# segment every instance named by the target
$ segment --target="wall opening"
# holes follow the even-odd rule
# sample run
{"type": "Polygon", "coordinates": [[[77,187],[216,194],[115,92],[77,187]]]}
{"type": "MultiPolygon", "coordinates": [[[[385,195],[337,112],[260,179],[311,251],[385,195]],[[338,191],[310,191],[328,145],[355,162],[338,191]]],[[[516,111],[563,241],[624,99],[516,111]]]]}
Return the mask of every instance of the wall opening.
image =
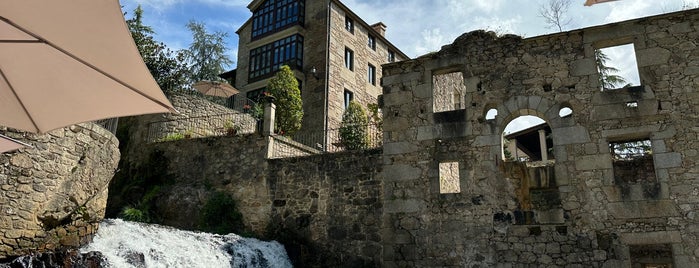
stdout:
{"type": "Polygon", "coordinates": [[[440,194],[460,193],[459,162],[439,162],[439,180],[440,194]]]}
{"type": "Polygon", "coordinates": [[[622,140],[609,143],[609,148],[612,158],[613,171],[615,184],[620,188],[622,197],[632,197],[633,199],[648,198],[654,198],[659,196],[660,186],[656,179],[652,153],[651,141],[647,139],[635,140],[622,140]]]}
{"type": "Polygon", "coordinates": [[[444,73],[433,74],[432,78],[433,94],[433,112],[440,112],[464,109],[464,99],[465,87],[463,74],[460,72],[450,72],[444,73]]]}
{"type": "Polygon", "coordinates": [[[673,268],[673,258],[672,249],[670,244],[650,244],[648,245],[630,245],[629,250],[631,261],[631,267],[636,268],[673,268]]]}
{"type": "Polygon", "coordinates": [[[595,50],[595,58],[599,76],[599,83],[602,91],[631,87],[640,85],[640,80],[634,47],[632,43],[620,45],[600,48],[595,50]]]}
{"type": "Polygon", "coordinates": [[[553,144],[551,134],[551,129],[543,119],[535,116],[520,116],[511,121],[505,128],[503,135],[503,159],[507,161],[517,161],[521,162],[542,161],[553,159],[553,144]]]}
{"type": "Polygon", "coordinates": [[[570,108],[568,107],[564,107],[559,110],[559,116],[562,118],[564,118],[572,116],[573,112],[574,111],[570,108]]]}
{"type": "Polygon", "coordinates": [[[493,108],[487,111],[485,117],[486,120],[494,120],[496,117],[498,113],[497,109],[493,108]]]}

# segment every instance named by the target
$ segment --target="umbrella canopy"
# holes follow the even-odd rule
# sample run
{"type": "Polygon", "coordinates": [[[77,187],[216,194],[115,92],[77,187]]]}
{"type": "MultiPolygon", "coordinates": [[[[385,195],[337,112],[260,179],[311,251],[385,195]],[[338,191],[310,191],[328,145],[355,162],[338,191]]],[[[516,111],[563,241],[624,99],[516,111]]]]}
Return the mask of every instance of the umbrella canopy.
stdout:
{"type": "Polygon", "coordinates": [[[194,84],[193,87],[203,94],[211,96],[225,97],[229,97],[240,92],[230,85],[226,83],[215,81],[199,81],[194,84]]]}
{"type": "Polygon", "coordinates": [[[607,2],[616,1],[618,0],[586,0],[586,3],[585,1],[584,6],[593,6],[591,5],[607,2]]]}
{"type": "Polygon", "coordinates": [[[137,49],[124,20],[118,0],[82,0],[60,1],[28,0],[0,0],[0,125],[33,132],[43,132],[73,124],[107,118],[153,113],[176,112],[148,71],[137,49]]]}
{"type": "Polygon", "coordinates": [[[27,146],[27,147],[31,147],[31,146],[27,144],[13,139],[6,136],[0,134],[0,153],[8,152],[11,151],[27,146]]]}

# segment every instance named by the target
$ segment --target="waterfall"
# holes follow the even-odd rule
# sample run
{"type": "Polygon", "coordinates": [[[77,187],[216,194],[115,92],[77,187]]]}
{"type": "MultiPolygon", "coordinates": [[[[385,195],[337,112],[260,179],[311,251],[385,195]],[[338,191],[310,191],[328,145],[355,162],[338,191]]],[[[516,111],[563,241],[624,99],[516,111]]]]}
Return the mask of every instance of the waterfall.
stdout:
{"type": "Polygon", "coordinates": [[[92,243],[82,248],[81,252],[99,251],[105,256],[111,267],[118,268],[145,267],[149,268],[166,267],[232,267],[236,268],[259,267],[292,267],[283,246],[275,241],[266,242],[251,238],[244,238],[235,234],[221,235],[180,230],[168,227],[125,221],[118,219],[106,219],[100,224],[100,228],[92,243]]]}

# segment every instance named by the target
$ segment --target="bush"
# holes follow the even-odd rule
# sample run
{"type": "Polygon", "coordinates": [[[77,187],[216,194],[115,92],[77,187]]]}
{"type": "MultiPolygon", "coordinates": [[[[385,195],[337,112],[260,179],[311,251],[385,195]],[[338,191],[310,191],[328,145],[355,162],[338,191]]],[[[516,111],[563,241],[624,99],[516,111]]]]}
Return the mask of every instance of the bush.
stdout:
{"type": "Polygon", "coordinates": [[[149,222],[149,218],[146,213],[139,209],[129,206],[125,207],[124,207],[121,213],[121,218],[128,221],[143,222],[145,223],[149,222]]]}
{"type": "Polygon", "coordinates": [[[339,132],[342,144],[347,150],[355,150],[367,148],[369,143],[368,130],[368,119],[366,113],[360,104],[354,101],[351,101],[348,106],[343,115],[341,126],[339,132]]]}
{"type": "Polygon", "coordinates": [[[236,203],[230,196],[222,192],[214,192],[207,201],[201,212],[200,219],[200,227],[202,231],[204,231],[218,234],[239,233],[243,232],[244,226],[241,213],[237,211],[236,203]]]}
{"type": "Polygon", "coordinates": [[[269,80],[267,87],[270,93],[275,99],[276,110],[275,127],[275,132],[290,136],[300,129],[303,115],[303,111],[302,102],[297,80],[292,71],[287,65],[283,65],[273,78],[269,80]]]}
{"type": "Polygon", "coordinates": [[[182,133],[171,133],[162,138],[158,139],[157,142],[164,142],[181,140],[185,138],[185,135],[182,133]]]}

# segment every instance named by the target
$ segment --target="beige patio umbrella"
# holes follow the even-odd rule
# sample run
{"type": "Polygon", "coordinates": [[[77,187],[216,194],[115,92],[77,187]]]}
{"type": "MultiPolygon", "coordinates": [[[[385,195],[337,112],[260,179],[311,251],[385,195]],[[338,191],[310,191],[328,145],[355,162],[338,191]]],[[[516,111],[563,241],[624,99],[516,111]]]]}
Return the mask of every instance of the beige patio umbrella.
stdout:
{"type": "Polygon", "coordinates": [[[230,85],[226,83],[217,81],[211,81],[205,80],[197,82],[193,85],[194,88],[203,94],[211,96],[225,97],[229,97],[240,92],[230,85]]]}
{"type": "Polygon", "coordinates": [[[586,3],[585,1],[584,6],[593,6],[591,5],[607,2],[616,1],[618,0],[586,0],[586,3]]]}
{"type": "Polygon", "coordinates": [[[29,145],[20,141],[10,138],[1,134],[0,135],[0,153],[2,153],[12,151],[26,146],[27,147],[31,147],[31,145],[29,145]]]}
{"type": "Polygon", "coordinates": [[[146,67],[130,35],[117,0],[57,0],[53,1],[37,0],[2,0],[0,4],[0,125],[32,132],[45,132],[72,124],[100,119],[151,113],[175,112],[146,67]]]}

